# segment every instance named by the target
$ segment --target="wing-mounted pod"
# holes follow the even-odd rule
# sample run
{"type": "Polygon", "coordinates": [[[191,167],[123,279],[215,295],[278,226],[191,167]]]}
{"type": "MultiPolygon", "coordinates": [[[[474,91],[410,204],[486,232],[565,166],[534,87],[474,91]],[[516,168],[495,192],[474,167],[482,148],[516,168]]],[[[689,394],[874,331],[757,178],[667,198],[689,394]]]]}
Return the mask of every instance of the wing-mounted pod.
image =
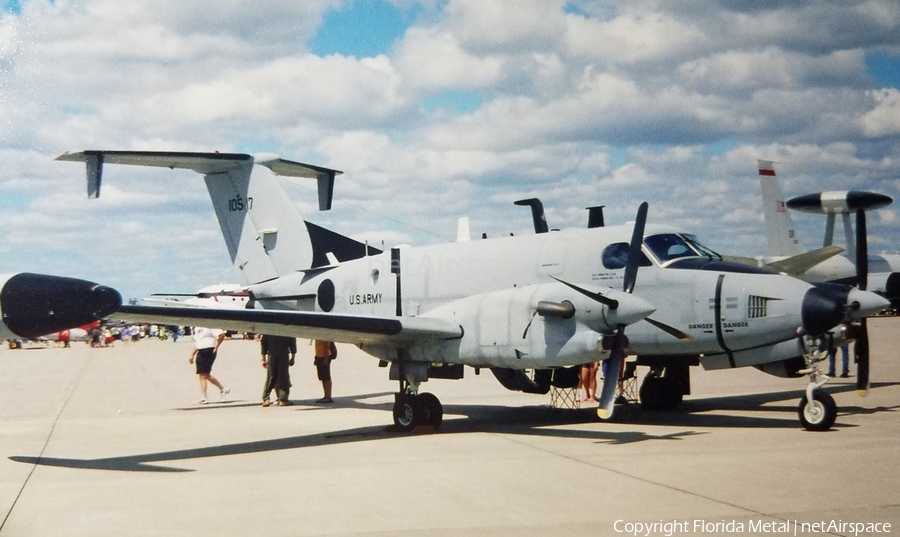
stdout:
{"type": "Polygon", "coordinates": [[[81,326],[101,319],[117,311],[121,305],[121,296],[115,289],[88,281],[72,278],[30,273],[21,273],[13,275],[0,275],[0,314],[2,321],[0,328],[0,338],[22,338],[31,339],[65,329],[81,326]]]}

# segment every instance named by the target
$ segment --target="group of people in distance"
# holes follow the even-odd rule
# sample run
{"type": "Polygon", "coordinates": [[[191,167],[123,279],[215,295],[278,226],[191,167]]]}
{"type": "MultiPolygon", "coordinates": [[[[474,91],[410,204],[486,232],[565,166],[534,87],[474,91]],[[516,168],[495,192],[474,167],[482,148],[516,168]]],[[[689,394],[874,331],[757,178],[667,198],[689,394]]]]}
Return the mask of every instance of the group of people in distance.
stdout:
{"type": "MultiPolygon", "coordinates": [[[[262,406],[290,406],[294,403],[289,398],[291,385],[290,376],[290,367],[294,365],[297,351],[296,338],[283,336],[263,335],[260,339],[260,347],[262,366],[267,370],[262,395],[262,406]],[[274,402],[271,397],[273,390],[276,396],[274,402]]],[[[208,385],[211,384],[219,389],[221,400],[225,401],[231,391],[210,373],[219,348],[225,337],[225,331],[201,327],[194,327],[194,348],[189,359],[189,364],[195,364],[199,382],[201,397],[195,404],[208,404],[208,385]]],[[[318,379],[322,382],[324,397],[315,402],[321,404],[333,403],[330,364],[337,356],[337,348],[333,342],[320,340],[316,340],[314,361],[317,371],[318,379]]]]}

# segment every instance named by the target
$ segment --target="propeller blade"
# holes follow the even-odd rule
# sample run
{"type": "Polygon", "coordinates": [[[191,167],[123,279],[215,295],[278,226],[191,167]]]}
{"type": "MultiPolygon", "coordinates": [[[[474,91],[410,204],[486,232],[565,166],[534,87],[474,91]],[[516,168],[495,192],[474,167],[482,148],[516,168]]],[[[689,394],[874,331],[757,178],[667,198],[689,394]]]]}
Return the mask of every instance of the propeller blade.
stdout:
{"type": "Polygon", "coordinates": [[[618,309],[619,303],[617,300],[609,298],[603,295],[577,286],[559,279],[551,275],[551,278],[584,295],[598,302],[607,306],[613,310],[618,309]]]}
{"type": "Polygon", "coordinates": [[[624,325],[619,327],[616,333],[610,356],[607,360],[607,367],[601,391],[597,413],[600,418],[606,420],[612,417],[620,372],[625,358],[624,345],[624,325]]]}
{"type": "Polygon", "coordinates": [[[688,341],[692,340],[692,336],[681,331],[676,328],[647,317],[643,319],[648,322],[652,325],[673,336],[682,341],[688,341]]]}
{"type": "MultiPolygon", "coordinates": [[[[859,333],[854,345],[854,360],[857,364],[857,394],[863,398],[868,394],[869,386],[869,346],[866,319],[862,318],[860,322],[859,333]]],[[[867,287],[868,263],[866,219],[864,210],[860,208],[856,213],[856,254],[857,286],[859,290],[865,291],[867,287]]]]}
{"type": "Polygon", "coordinates": [[[860,320],[859,333],[854,344],[854,360],[857,365],[857,393],[860,397],[864,397],[868,394],[869,386],[869,346],[866,319],[860,320]]]}
{"type": "Polygon", "coordinates": [[[868,260],[866,220],[864,209],[858,209],[856,213],[856,258],[857,280],[857,285],[860,290],[866,290],[867,286],[868,260]]]}
{"type": "Polygon", "coordinates": [[[644,230],[647,216],[648,206],[648,202],[643,202],[639,207],[634,226],[631,241],[629,246],[628,259],[624,274],[624,285],[623,290],[628,293],[632,292],[635,284],[638,268],[641,258],[641,248],[643,240],[644,230]]]}

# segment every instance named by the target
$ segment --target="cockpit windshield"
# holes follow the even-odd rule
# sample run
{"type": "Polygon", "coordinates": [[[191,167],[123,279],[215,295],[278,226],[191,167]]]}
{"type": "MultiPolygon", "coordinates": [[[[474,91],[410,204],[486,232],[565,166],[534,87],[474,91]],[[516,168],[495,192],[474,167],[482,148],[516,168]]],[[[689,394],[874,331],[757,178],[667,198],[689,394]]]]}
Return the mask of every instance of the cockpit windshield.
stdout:
{"type": "Polygon", "coordinates": [[[667,233],[656,235],[645,237],[644,243],[649,249],[661,265],[665,265],[673,260],[686,257],[701,257],[720,260],[722,256],[699,243],[694,235],[667,233]]]}

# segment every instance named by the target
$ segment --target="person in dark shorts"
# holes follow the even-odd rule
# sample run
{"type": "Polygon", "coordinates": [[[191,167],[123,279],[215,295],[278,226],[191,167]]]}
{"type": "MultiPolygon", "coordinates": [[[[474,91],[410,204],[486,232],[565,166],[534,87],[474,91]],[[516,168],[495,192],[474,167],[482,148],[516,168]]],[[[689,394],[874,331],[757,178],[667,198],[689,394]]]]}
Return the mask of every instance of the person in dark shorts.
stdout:
{"type": "Polygon", "coordinates": [[[294,365],[296,352],[296,339],[291,337],[263,335],[260,341],[263,367],[267,369],[266,380],[262,396],[262,406],[266,407],[270,405],[269,395],[272,390],[276,390],[277,402],[278,406],[289,406],[293,404],[289,399],[289,394],[291,386],[289,367],[294,365]]]}
{"type": "Polygon", "coordinates": [[[337,356],[337,348],[333,342],[321,340],[315,340],[315,354],[314,363],[317,369],[317,375],[323,386],[324,397],[316,401],[316,403],[333,403],[332,394],[332,381],[330,369],[330,364],[337,356]]]}
{"type": "Polygon", "coordinates": [[[193,333],[195,348],[192,352],[188,362],[192,364],[196,362],[196,372],[198,376],[200,389],[202,398],[194,404],[207,404],[207,386],[210,382],[219,389],[221,400],[225,401],[230,390],[224,387],[216,378],[211,375],[211,370],[217,355],[217,351],[226,334],[220,330],[201,327],[195,327],[193,333]]]}

